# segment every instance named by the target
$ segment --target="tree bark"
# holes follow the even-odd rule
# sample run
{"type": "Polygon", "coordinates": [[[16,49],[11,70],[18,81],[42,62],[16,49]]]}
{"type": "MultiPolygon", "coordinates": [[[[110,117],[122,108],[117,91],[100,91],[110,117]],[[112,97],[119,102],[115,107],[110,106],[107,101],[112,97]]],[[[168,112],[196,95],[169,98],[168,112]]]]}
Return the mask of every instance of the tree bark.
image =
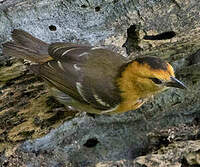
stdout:
{"type": "Polygon", "coordinates": [[[200,133],[199,129],[200,121],[199,109],[200,105],[200,50],[200,17],[199,13],[200,5],[198,1],[192,0],[161,0],[106,0],[102,1],[96,0],[5,0],[0,2],[0,44],[11,39],[10,35],[13,28],[19,28],[27,31],[42,40],[49,43],[61,41],[95,45],[108,45],[115,51],[131,58],[144,55],[160,57],[170,62],[176,70],[176,76],[187,85],[188,90],[171,89],[157,96],[137,110],[114,116],[81,114],[77,115],[73,112],[66,111],[63,106],[52,98],[47,87],[40,78],[33,76],[26,66],[30,63],[0,55],[0,139],[1,143],[0,147],[1,155],[0,160],[1,166],[44,166],[91,167],[95,166],[99,167],[116,166],[129,167],[152,166],[157,167],[199,165],[200,133]]]}

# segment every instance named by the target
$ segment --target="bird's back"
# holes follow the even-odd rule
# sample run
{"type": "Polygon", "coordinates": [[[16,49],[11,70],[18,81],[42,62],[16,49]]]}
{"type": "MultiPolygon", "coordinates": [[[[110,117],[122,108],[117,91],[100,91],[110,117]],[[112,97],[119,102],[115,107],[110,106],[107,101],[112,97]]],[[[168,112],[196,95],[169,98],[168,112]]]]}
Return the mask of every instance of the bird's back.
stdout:
{"type": "Polygon", "coordinates": [[[39,73],[44,79],[49,80],[53,85],[72,97],[77,100],[83,103],[88,104],[95,108],[99,109],[104,110],[110,109],[116,106],[121,101],[118,88],[116,83],[116,79],[120,72],[120,67],[127,61],[123,57],[109,50],[101,48],[90,47],[82,46],[81,44],[79,48],[77,44],[75,48],[69,47],[70,43],[64,44],[59,43],[53,44],[49,47],[56,49],[56,51],[50,50],[50,54],[54,52],[54,60],[48,62],[41,65],[40,64],[39,73]],[[63,46],[59,52],[58,45],[63,46]],[[53,47],[52,45],[57,45],[57,47],[53,47]]]}

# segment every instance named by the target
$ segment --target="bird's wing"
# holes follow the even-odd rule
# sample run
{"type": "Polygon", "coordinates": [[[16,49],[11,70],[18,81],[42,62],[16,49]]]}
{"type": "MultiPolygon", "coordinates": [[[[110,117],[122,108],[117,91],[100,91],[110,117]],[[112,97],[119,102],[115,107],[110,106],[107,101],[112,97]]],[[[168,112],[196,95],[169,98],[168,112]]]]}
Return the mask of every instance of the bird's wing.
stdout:
{"type": "Polygon", "coordinates": [[[58,43],[54,43],[49,46],[48,51],[49,55],[55,59],[55,60],[62,59],[62,58],[67,56],[68,58],[69,59],[73,57],[74,58],[84,52],[86,52],[92,48],[92,47],[88,45],[84,45],[78,44],[70,43],[56,42],[58,43]]]}
{"type": "Polygon", "coordinates": [[[79,47],[76,45],[79,51],[81,50],[81,52],[76,52],[73,49],[73,54],[68,54],[70,51],[69,44],[64,45],[62,43],[64,49],[55,51],[55,50],[50,48],[49,52],[53,58],[54,57],[53,53],[57,53],[56,54],[56,59],[48,62],[44,64],[39,66],[39,74],[60,90],[64,92],[75,99],[80,101],[91,105],[95,108],[104,110],[113,108],[120,103],[120,97],[118,88],[115,82],[119,72],[120,67],[127,61],[123,57],[109,50],[100,48],[95,48],[83,46],[79,47]],[[62,56],[64,53],[69,55],[62,56]],[[80,49],[86,49],[83,51],[80,49]]]}

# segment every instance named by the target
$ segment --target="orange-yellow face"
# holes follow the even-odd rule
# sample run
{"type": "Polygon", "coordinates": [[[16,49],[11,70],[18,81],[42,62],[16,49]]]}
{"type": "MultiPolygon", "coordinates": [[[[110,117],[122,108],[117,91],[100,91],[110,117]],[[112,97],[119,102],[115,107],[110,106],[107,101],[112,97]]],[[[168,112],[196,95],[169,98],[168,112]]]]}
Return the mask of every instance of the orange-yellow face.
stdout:
{"type": "Polygon", "coordinates": [[[132,96],[136,97],[145,98],[155,94],[164,90],[170,87],[185,88],[185,86],[179,81],[175,78],[173,67],[168,63],[158,58],[154,57],[142,57],[144,58],[139,58],[135,60],[128,64],[127,68],[125,69],[119,82],[120,87],[124,93],[121,95],[128,96],[132,96]]]}
{"type": "Polygon", "coordinates": [[[132,74],[134,78],[133,84],[137,84],[136,85],[142,92],[147,93],[151,93],[153,94],[161,91],[167,88],[169,88],[164,84],[171,81],[171,77],[174,77],[174,71],[172,67],[169,63],[166,63],[166,69],[153,69],[150,65],[146,64],[141,64],[137,62],[133,62],[133,64],[131,64],[132,68],[132,74]]]}

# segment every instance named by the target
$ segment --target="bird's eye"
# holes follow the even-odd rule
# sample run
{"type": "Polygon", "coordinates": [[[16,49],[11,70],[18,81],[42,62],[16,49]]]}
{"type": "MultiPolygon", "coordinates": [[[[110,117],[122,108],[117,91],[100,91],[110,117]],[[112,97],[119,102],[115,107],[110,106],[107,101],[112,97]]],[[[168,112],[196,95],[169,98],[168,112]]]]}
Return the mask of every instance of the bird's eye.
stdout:
{"type": "Polygon", "coordinates": [[[162,81],[160,79],[156,78],[149,78],[156,84],[162,84],[162,81]]]}

